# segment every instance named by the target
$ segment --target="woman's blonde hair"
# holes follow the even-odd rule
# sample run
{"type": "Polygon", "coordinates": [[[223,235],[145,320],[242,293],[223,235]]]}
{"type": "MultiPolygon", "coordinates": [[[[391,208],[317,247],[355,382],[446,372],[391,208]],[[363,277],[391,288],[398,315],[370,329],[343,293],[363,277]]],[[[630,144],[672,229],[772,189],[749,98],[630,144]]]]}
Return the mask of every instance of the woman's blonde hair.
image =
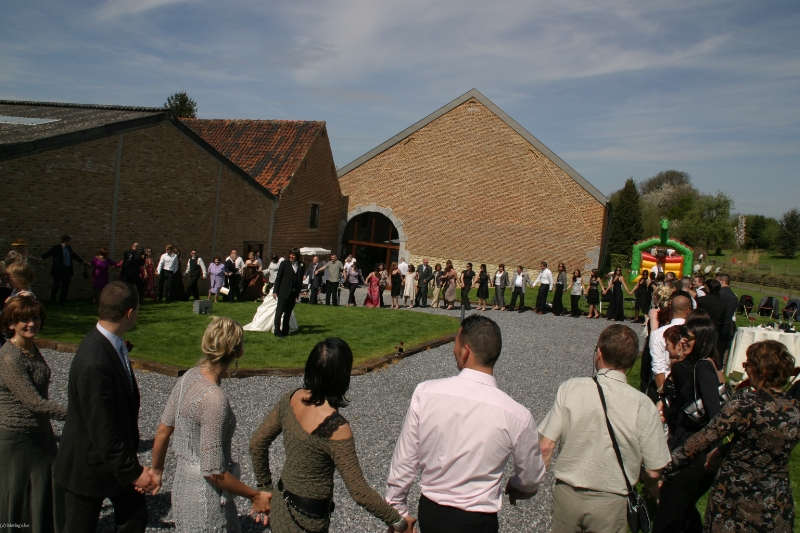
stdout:
{"type": "Polygon", "coordinates": [[[240,323],[228,317],[214,317],[203,335],[201,346],[204,356],[199,363],[215,367],[226,367],[243,353],[243,329],[240,323]]]}
{"type": "Polygon", "coordinates": [[[15,262],[6,267],[6,275],[15,281],[19,288],[27,288],[34,284],[35,278],[35,270],[33,266],[26,262],[15,262]]]}

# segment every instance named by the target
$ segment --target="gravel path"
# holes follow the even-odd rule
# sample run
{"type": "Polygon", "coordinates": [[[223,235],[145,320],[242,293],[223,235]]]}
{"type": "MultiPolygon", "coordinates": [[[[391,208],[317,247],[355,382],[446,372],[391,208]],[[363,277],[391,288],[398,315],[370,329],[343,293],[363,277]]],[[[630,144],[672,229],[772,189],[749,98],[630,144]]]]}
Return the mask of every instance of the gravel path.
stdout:
{"type": "MultiPolygon", "coordinates": [[[[593,349],[598,335],[609,323],[605,321],[511,312],[486,312],[500,325],[503,335],[503,351],[495,369],[500,388],[531,410],[536,422],[540,422],[551,406],[560,383],[571,377],[591,375],[593,349]]],[[[385,370],[353,378],[349,395],[352,402],[343,412],[352,425],[357,444],[359,458],[367,480],[379,493],[383,493],[393,451],[415,386],[425,380],[455,375],[457,371],[452,354],[452,343],[407,358],[385,370]]],[[[301,384],[301,378],[256,377],[252,378],[224,380],[223,387],[229,395],[238,423],[233,443],[234,459],[241,462],[244,482],[255,486],[248,450],[249,437],[283,394],[301,384]]],[[[143,464],[149,464],[152,439],[164,406],[176,379],[153,373],[135,371],[142,394],[140,421],[142,440],[140,459],[143,464]]],[[[537,498],[511,507],[506,498],[500,514],[500,530],[506,532],[545,531],[549,528],[553,477],[550,472],[537,498]]],[[[337,506],[330,531],[352,533],[385,531],[380,522],[354,503],[337,474],[334,495],[337,506]]],[[[66,403],[66,378],[72,355],[46,350],[43,354],[54,372],[50,392],[54,400],[66,403]]],[[[150,519],[148,533],[174,529],[170,512],[170,496],[168,490],[148,500],[150,519]]],[[[278,476],[285,458],[281,439],[272,448],[273,476],[278,476]]],[[[99,531],[114,531],[113,516],[109,506],[105,508],[99,531]]],[[[164,486],[169,489],[175,465],[174,456],[170,453],[167,458],[164,486]]],[[[264,531],[248,518],[241,516],[242,531],[264,531]]],[[[415,514],[419,493],[415,483],[410,499],[411,513],[415,514]]],[[[236,504],[243,516],[249,509],[249,502],[240,498],[236,504]]],[[[457,315],[459,311],[427,310],[422,312],[457,315]]],[[[60,434],[61,426],[56,423],[56,432],[60,434]]],[[[400,310],[399,312],[421,312],[417,310],[400,310]]]]}

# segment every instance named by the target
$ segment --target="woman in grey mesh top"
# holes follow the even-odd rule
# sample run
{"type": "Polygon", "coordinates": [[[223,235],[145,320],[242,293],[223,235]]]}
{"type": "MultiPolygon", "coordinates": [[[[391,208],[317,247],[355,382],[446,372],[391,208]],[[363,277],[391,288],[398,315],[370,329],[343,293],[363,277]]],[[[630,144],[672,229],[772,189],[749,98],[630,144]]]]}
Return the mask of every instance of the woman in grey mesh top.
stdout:
{"type": "Polygon", "coordinates": [[[271,494],[257,491],[239,481],[239,465],[232,460],[231,443],[236,426],[236,419],[224,390],[220,387],[221,377],[227,370],[230,364],[243,354],[243,330],[239,323],[227,317],[215,317],[203,336],[202,349],[205,355],[198,366],[186,372],[173,388],[156,434],[152,451],[153,463],[150,472],[158,486],[153,495],[161,488],[165,456],[174,431],[173,451],[177,456],[177,465],[172,488],[172,508],[177,532],[240,532],[238,516],[233,494],[252,500],[252,513],[259,513],[265,525],[269,511],[271,494]]]}
{"type": "Polygon", "coordinates": [[[389,531],[403,532],[416,521],[411,517],[403,517],[366,483],[357,458],[352,430],[338,409],[348,404],[344,396],[349,387],[352,364],[352,353],[346,342],[337,338],[328,338],[315,346],[306,362],[303,387],[285,395],[265,419],[250,441],[250,454],[259,490],[277,491],[279,495],[273,502],[270,524],[275,533],[322,533],[328,531],[330,515],[333,511],[333,479],[334,469],[339,471],[349,493],[357,503],[389,526],[389,531]],[[269,446],[282,432],[286,458],[278,483],[273,483],[269,462],[269,446]]]}
{"type": "Polygon", "coordinates": [[[0,522],[30,525],[25,531],[49,532],[59,529],[56,525],[51,471],[56,452],[56,444],[50,419],[65,420],[66,408],[48,400],[50,369],[34,343],[45,315],[44,307],[32,296],[16,296],[6,303],[0,316],[0,327],[11,339],[0,348],[0,457],[5,462],[0,472],[0,522]]]}

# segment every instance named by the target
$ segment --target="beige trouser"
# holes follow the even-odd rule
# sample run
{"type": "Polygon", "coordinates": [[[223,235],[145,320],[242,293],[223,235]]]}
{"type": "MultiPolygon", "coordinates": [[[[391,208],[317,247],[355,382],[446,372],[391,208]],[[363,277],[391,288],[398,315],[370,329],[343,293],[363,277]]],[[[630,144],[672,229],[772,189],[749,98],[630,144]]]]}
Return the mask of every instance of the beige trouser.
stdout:
{"type": "Polygon", "coordinates": [[[435,287],[433,294],[432,300],[430,306],[433,308],[438,307],[440,300],[440,296],[441,288],[439,287],[435,287]]]}
{"type": "Polygon", "coordinates": [[[553,504],[552,533],[626,533],[628,528],[627,519],[627,505],[625,496],[603,492],[575,489],[569,485],[558,482],[553,488],[553,504]]]}

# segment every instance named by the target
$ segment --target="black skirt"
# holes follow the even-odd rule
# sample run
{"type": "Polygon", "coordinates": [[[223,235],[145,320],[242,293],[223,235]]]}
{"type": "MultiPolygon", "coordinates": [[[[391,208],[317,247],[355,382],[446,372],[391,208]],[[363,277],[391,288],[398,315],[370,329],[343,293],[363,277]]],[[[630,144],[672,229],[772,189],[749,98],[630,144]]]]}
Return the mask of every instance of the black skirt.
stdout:
{"type": "Polygon", "coordinates": [[[590,305],[598,305],[600,302],[599,289],[595,288],[589,288],[587,295],[587,303],[590,305]]]}

